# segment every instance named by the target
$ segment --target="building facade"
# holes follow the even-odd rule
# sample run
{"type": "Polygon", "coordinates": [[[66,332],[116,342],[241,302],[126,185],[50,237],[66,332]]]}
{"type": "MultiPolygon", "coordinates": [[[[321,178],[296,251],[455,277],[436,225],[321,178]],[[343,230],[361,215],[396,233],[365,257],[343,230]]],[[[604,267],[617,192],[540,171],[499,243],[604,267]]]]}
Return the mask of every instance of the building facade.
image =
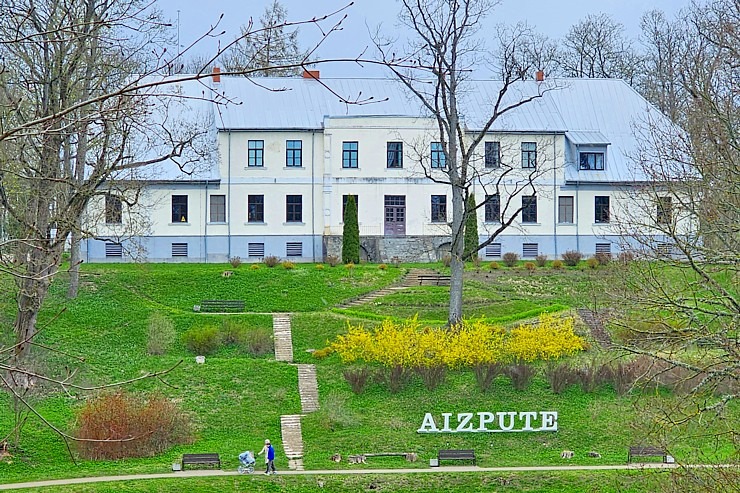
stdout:
{"type": "MultiPolygon", "coordinates": [[[[143,182],[135,216],[148,218],[134,228],[114,193],[90,206],[105,213],[88,215],[96,234],[83,245],[83,258],[90,262],[141,260],[163,262],[224,262],[233,257],[255,262],[269,255],[301,262],[320,262],[328,255],[340,256],[344,206],[349,195],[356,197],[363,257],[370,261],[437,261],[450,249],[451,193],[444,181],[446,158],[439,141],[436,119],[430,118],[397,81],[376,79],[328,79],[298,78],[266,79],[260,87],[243,78],[222,77],[212,83],[206,105],[212,113],[214,157],[189,175],[168,171],[143,182]],[[374,102],[341,102],[336,95],[371,94],[374,102]]],[[[515,221],[478,255],[492,261],[508,251],[529,259],[542,254],[552,259],[571,249],[588,256],[599,252],[616,254],[630,243],[613,221],[620,207],[646,179],[632,160],[639,144],[633,132],[635,123],[654,109],[622,80],[578,79],[522,83],[518,97],[535,93],[543,96],[504,115],[485,136],[472,163],[477,175],[471,190],[482,207],[477,210],[481,242],[518,210],[515,221]]],[[[499,85],[493,81],[472,81],[461,104],[469,139],[481,128],[499,85]]]]}

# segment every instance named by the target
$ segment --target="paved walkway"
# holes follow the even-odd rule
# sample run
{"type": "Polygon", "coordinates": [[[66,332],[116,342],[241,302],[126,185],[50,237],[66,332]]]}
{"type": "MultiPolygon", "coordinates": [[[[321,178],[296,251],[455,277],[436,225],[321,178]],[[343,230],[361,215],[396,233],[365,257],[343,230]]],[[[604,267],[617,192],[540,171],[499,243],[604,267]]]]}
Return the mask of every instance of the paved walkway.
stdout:
{"type": "MultiPolygon", "coordinates": [[[[738,465],[686,465],[654,463],[638,464],[624,465],[560,466],[489,467],[465,466],[445,466],[432,468],[412,469],[359,469],[325,470],[280,471],[279,475],[327,475],[410,474],[417,474],[463,472],[519,472],[542,471],[594,471],[617,470],[672,469],[681,467],[688,468],[738,468],[738,465]]],[[[50,486],[122,481],[200,477],[218,477],[239,475],[236,471],[207,470],[194,470],[171,473],[147,474],[62,479],[9,484],[0,484],[0,490],[5,490],[46,487],[50,486]]],[[[263,477],[262,473],[254,473],[258,477],[263,477]]],[[[270,481],[271,477],[264,477],[264,481],[270,481]]]]}

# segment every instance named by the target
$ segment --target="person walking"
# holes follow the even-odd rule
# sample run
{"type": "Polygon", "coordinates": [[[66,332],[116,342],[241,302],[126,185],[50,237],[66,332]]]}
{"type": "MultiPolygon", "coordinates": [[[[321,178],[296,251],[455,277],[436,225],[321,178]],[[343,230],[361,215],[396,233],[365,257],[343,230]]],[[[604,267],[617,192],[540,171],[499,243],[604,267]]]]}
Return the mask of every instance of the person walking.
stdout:
{"type": "Polygon", "coordinates": [[[274,465],[275,451],[269,439],[265,439],[265,444],[262,450],[257,454],[260,455],[265,452],[265,456],[266,468],[265,475],[269,475],[272,470],[272,474],[276,474],[276,470],[274,465]]]}

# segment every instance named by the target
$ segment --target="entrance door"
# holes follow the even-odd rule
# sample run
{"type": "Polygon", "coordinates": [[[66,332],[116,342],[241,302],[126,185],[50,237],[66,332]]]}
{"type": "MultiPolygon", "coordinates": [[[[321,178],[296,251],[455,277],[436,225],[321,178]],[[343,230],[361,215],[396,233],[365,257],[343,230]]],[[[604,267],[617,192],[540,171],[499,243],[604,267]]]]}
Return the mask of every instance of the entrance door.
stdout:
{"type": "Polygon", "coordinates": [[[386,195],[385,197],[384,232],[385,236],[405,236],[405,196],[386,195]]]}

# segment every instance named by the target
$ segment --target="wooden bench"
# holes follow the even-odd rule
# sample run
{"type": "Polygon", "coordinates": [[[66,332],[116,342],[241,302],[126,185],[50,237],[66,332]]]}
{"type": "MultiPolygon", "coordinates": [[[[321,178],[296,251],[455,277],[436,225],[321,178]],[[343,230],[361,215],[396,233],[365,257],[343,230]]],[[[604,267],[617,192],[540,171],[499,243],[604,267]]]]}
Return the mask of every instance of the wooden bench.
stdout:
{"type": "Polygon", "coordinates": [[[418,277],[419,285],[450,286],[450,276],[440,275],[419,275],[418,277]]]}
{"type": "Polygon", "coordinates": [[[475,455],[474,450],[470,449],[455,449],[451,450],[438,450],[438,462],[441,466],[441,460],[471,460],[474,466],[476,463],[476,459],[475,455]]]}
{"type": "Polygon", "coordinates": [[[194,311],[209,312],[244,311],[245,305],[244,300],[202,300],[200,305],[194,305],[194,311]]]}
{"type": "Polygon", "coordinates": [[[661,457],[663,463],[667,462],[667,452],[664,450],[657,447],[651,446],[634,446],[629,448],[627,462],[630,463],[634,457],[661,457]]]}
{"type": "Polygon", "coordinates": [[[219,454],[215,453],[206,453],[202,454],[184,454],[181,461],[182,469],[184,470],[186,465],[200,465],[217,466],[220,470],[221,464],[219,454]]]}

